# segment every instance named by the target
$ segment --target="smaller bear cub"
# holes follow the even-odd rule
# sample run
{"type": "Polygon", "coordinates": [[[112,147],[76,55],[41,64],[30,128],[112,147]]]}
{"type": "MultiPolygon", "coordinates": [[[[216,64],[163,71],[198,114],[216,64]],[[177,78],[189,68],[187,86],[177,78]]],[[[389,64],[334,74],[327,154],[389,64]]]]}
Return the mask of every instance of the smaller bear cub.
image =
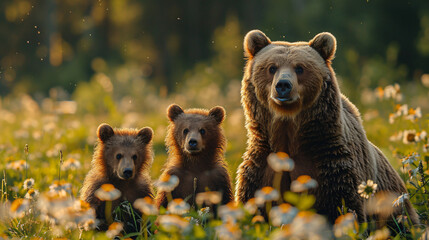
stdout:
{"type": "Polygon", "coordinates": [[[105,214],[104,212],[105,208],[105,204],[94,195],[95,191],[105,184],[109,183],[122,192],[121,197],[113,202],[112,206],[114,210],[121,202],[127,200],[132,204],[136,199],[148,196],[153,197],[151,182],[149,171],[153,159],[152,142],[153,130],[148,127],[143,128],[139,130],[131,129],[114,129],[107,124],[101,124],[97,131],[98,139],[91,164],[91,169],[85,178],[80,194],[80,198],[89,203],[91,207],[95,209],[97,219],[104,220],[105,214]]]}
{"type": "MultiPolygon", "coordinates": [[[[224,157],[226,141],[221,124],[224,120],[225,114],[224,108],[217,106],[208,111],[203,109],[189,109],[184,111],[180,106],[173,104],[168,107],[167,114],[170,121],[166,138],[166,144],[168,151],[168,159],[160,179],[162,179],[167,175],[176,175],[179,179],[179,184],[172,192],[172,198],[184,198],[191,206],[195,206],[195,194],[207,191],[217,191],[222,193],[222,203],[225,204],[233,200],[233,196],[231,184],[231,180],[224,157]]],[[[166,207],[168,203],[165,192],[158,192],[157,199],[158,206],[166,207]]]]}

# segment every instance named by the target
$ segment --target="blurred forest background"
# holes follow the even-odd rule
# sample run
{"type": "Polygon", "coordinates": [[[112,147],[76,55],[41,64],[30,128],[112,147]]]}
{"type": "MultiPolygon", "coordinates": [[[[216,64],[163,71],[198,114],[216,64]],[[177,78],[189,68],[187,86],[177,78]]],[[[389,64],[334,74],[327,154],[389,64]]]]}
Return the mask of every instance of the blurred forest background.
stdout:
{"type": "MultiPolygon", "coordinates": [[[[58,88],[66,97],[72,94],[82,94],[82,83],[87,83],[100,73],[106,75],[112,83],[119,82],[133,85],[133,81],[142,82],[155,93],[162,97],[189,87],[209,85],[215,82],[223,92],[230,83],[241,79],[244,62],[242,55],[242,39],[246,32],[253,29],[261,29],[273,40],[297,41],[310,39],[319,32],[328,31],[336,35],[339,45],[334,68],[341,79],[354,87],[373,87],[394,82],[413,81],[429,70],[429,1],[423,0],[411,1],[367,0],[349,1],[334,0],[324,1],[317,0],[261,1],[250,0],[230,1],[219,0],[213,1],[188,0],[184,1],[88,0],[2,0],[0,4],[0,94],[3,96],[25,92],[37,97],[46,96],[51,88],[58,88]]],[[[142,95],[146,91],[136,88],[142,95]]],[[[118,96],[123,96],[125,92],[118,92],[118,96]]]]}
{"type": "MultiPolygon", "coordinates": [[[[233,175],[245,149],[246,135],[240,101],[240,83],[245,62],[242,45],[243,37],[251,29],[261,29],[273,40],[298,41],[312,39],[318,32],[329,31],[337,37],[338,49],[333,64],[343,91],[361,109],[365,120],[388,116],[391,105],[375,105],[374,88],[399,82],[405,95],[403,101],[428,111],[429,61],[429,1],[356,0],[352,1],[326,0],[209,1],[187,0],[144,1],[130,0],[1,0],[0,5],[0,120],[3,130],[0,150],[8,150],[3,154],[11,160],[22,157],[20,148],[29,143],[30,147],[44,145],[33,157],[55,159],[59,151],[80,153],[83,159],[89,159],[95,139],[95,130],[100,123],[107,122],[116,127],[136,127],[151,126],[155,131],[154,145],[157,164],[153,165],[156,178],[165,160],[164,136],[168,123],[165,113],[167,106],[174,102],[185,108],[223,106],[227,109],[227,118],[224,127],[229,141],[227,155],[233,175]],[[52,133],[54,137],[48,137],[45,133],[52,133]]],[[[367,121],[365,126],[370,139],[382,148],[387,148],[386,135],[388,131],[381,120],[377,125],[367,121]]],[[[89,161],[85,161],[85,169],[89,168],[89,161]]]]}

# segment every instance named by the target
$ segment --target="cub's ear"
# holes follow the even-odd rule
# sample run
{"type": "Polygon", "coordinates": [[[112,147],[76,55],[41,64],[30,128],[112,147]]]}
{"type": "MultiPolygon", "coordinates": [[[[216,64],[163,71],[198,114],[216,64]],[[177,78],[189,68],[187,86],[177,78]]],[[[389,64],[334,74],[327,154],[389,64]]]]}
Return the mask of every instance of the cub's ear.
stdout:
{"type": "Polygon", "coordinates": [[[183,109],[178,105],[177,104],[173,104],[169,106],[167,110],[167,114],[170,121],[174,122],[175,119],[180,115],[184,113],[183,109]]]}
{"type": "Polygon", "coordinates": [[[224,108],[220,106],[216,106],[211,109],[210,110],[208,115],[213,117],[216,121],[218,124],[222,123],[225,117],[225,110],[224,108]]]}
{"type": "Polygon", "coordinates": [[[244,42],[245,56],[251,59],[263,48],[270,44],[272,42],[271,41],[262,31],[258,30],[252,30],[245,35],[244,42]]]}
{"type": "Polygon", "coordinates": [[[105,123],[101,123],[103,124],[100,124],[97,130],[97,134],[99,139],[103,142],[105,142],[114,135],[114,131],[112,127],[109,125],[105,123]]]}
{"type": "Polygon", "coordinates": [[[317,51],[322,57],[327,62],[333,59],[336,51],[336,39],[332,34],[327,32],[323,32],[316,35],[309,43],[309,45],[317,51]]]}
{"type": "Polygon", "coordinates": [[[148,144],[152,139],[153,135],[153,131],[152,128],[148,127],[143,127],[145,128],[140,129],[137,136],[139,137],[144,144],[148,144]]]}

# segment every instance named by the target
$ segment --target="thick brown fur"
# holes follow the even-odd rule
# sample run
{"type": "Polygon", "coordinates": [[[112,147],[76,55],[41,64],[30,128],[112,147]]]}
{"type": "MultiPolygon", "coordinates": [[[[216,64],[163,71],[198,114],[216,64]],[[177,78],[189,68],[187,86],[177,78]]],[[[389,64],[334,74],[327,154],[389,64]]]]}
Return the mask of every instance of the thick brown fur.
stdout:
{"type": "Polygon", "coordinates": [[[103,220],[105,217],[104,211],[105,207],[104,202],[100,201],[94,194],[96,190],[106,183],[112,184],[123,193],[120,198],[114,201],[112,205],[113,209],[126,200],[132,204],[136,199],[148,196],[153,197],[151,181],[149,174],[149,170],[153,160],[152,141],[153,132],[151,128],[146,127],[139,130],[133,129],[114,129],[106,124],[101,124],[97,131],[98,139],[91,164],[91,168],[84,180],[83,186],[80,192],[80,198],[89,203],[91,207],[95,209],[97,219],[103,220]],[[128,179],[124,179],[120,171],[121,161],[129,160],[130,169],[133,171],[132,176],[128,179]],[[119,153],[122,157],[120,159],[116,158],[119,153]],[[135,159],[131,158],[135,155],[135,159]]]}
{"type": "MultiPolygon", "coordinates": [[[[200,192],[211,191],[218,191],[222,193],[222,203],[225,204],[233,200],[233,195],[230,176],[227,169],[227,165],[224,158],[226,144],[226,140],[221,125],[224,119],[225,111],[222,107],[214,107],[210,111],[202,109],[193,109],[183,110],[177,105],[173,104],[168,108],[167,112],[170,122],[165,142],[168,150],[168,159],[160,179],[162,179],[166,174],[175,175],[179,178],[179,185],[172,192],[172,197],[186,199],[191,206],[195,206],[195,195],[200,192]],[[190,138],[195,139],[198,143],[194,153],[188,151],[190,138]],[[196,177],[196,189],[194,189],[194,180],[196,177]],[[204,128],[204,132],[200,131],[204,128]]],[[[165,192],[158,192],[156,201],[159,206],[167,207],[168,202],[165,192]]]]}
{"type": "MultiPolygon", "coordinates": [[[[241,99],[246,119],[246,126],[248,133],[247,149],[237,173],[236,200],[245,202],[254,196],[255,191],[265,186],[271,186],[274,172],[267,163],[267,156],[273,152],[287,152],[295,162],[295,169],[290,172],[284,172],[282,182],[282,191],[290,190],[290,183],[301,175],[309,175],[318,181],[318,187],[310,192],[316,196],[315,210],[327,217],[332,224],[339,215],[338,207],[342,207],[342,199],[347,207],[355,211],[360,222],[367,221],[364,199],[357,193],[359,184],[370,179],[378,184],[378,191],[388,191],[398,196],[407,192],[404,183],[380,150],[367,139],[358,110],[340,91],[331,63],[336,50],[336,39],[331,33],[320,33],[309,42],[273,42],[258,29],[247,33],[244,42],[245,54],[248,58],[242,83],[241,99]],[[275,86],[281,78],[290,80],[293,87],[289,95],[290,101],[279,101],[275,86]]],[[[405,204],[413,223],[419,223],[418,216],[408,199],[405,204]]],[[[396,209],[394,215],[399,215],[402,209],[396,209]]]]}

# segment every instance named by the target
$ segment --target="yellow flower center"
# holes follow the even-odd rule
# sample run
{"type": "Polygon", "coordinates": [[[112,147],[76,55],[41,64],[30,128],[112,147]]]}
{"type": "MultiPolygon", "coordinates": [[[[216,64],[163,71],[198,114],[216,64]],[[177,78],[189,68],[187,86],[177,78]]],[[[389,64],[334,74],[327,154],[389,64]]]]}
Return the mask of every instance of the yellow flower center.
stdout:
{"type": "Polygon", "coordinates": [[[269,186],[265,186],[267,187],[264,187],[260,190],[265,194],[270,194],[273,190],[273,188],[269,186]]]}
{"type": "Polygon", "coordinates": [[[290,210],[291,206],[290,204],[284,203],[285,204],[281,204],[279,205],[279,209],[283,212],[288,212],[290,210]]]}
{"type": "Polygon", "coordinates": [[[303,184],[304,184],[310,181],[311,179],[311,177],[307,175],[302,175],[298,177],[297,180],[299,182],[303,184]]]}
{"type": "Polygon", "coordinates": [[[113,191],[115,188],[112,184],[103,184],[101,187],[101,189],[107,192],[113,191]]]}
{"type": "Polygon", "coordinates": [[[14,200],[12,204],[11,205],[11,210],[12,212],[16,212],[21,205],[23,204],[24,199],[20,198],[19,198],[15,200],[14,200]]]}
{"type": "Polygon", "coordinates": [[[265,221],[264,217],[260,216],[262,215],[258,215],[252,218],[252,223],[260,223],[265,221]]]}
{"type": "Polygon", "coordinates": [[[303,218],[308,218],[314,215],[315,214],[309,211],[300,211],[297,215],[298,217],[303,218]]]}
{"type": "Polygon", "coordinates": [[[152,204],[153,203],[153,199],[151,197],[147,196],[146,197],[145,196],[143,200],[148,204],[152,204]]]}
{"type": "Polygon", "coordinates": [[[120,229],[122,227],[121,223],[117,222],[113,222],[108,228],[108,230],[113,230],[120,229]]]}
{"type": "Polygon", "coordinates": [[[290,158],[289,157],[289,155],[287,153],[283,152],[277,152],[277,156],[282,159],[290,158]]]}
{"type": "Polygon", "coordinates": [[[395,109],[397,112],[401,107],[401,105],[400,104],[396,104],[395,109]]]}
{"type": "Polygon", "coordinates": [[[383,97],[384,93],[384,91],[382,87],[378,87],[376,88],[377,92],[377,93],[380,98],[383,97]]]}
{"type": "Polygon", "coordinates": [[[168,174],[164,174],[166,175],[161,176],[160,181],[164,182],[168,182],[170,180],[171,176],[168,174]]]}
{"type": "Polygon", "coordinates": [[[225,226],[228,230],[229,232],[233,233],[238,231],[239,229],[237,225],[232,222],[228,221],[225,225],[225,226]]]}
{"type": "Polygon", "coordinates": [[[82,200],[80,200],[80,208],[83,210],[88,210],[90,208],[90,204],[82,200]]]}
{"type": "Polygon", "coordinates": [[[236,202],[230,202],[225,205],[231,210],[236,209],[239,207],[234,203],[236,202]]]}
{"type": "Polygon", "coordinates": [[[55,180],[53,183],[53,185],[61,186],[66,184],[68,183],[64,180],[62,180],[58,181],[60,180],[55,180]]]}
{"type": "Polygon", "coordinates": [[[412,108],[410,108],[408,112],[409,115],[415,115],[416,113],[416,111],[412,108]]]}

